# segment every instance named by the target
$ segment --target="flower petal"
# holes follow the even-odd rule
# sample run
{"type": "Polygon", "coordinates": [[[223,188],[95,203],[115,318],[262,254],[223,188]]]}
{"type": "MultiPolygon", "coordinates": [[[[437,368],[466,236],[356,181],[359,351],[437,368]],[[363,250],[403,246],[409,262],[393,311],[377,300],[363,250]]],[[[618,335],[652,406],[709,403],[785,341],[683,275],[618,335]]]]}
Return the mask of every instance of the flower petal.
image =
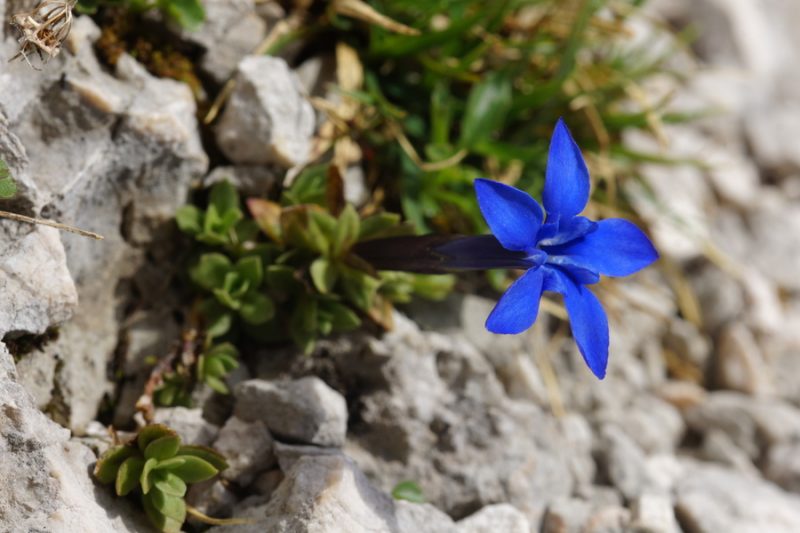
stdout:
{"type": "Polygon", "coordinates": [[[545,209],[549,215],[557,215],[562,218],[572,217],[580,213],[588,202],[590,189],[589,174],[581,152],[563,121],[559,118],[552,136],[549,151],[543,195],[543,200],[545,209]]]}
{"type": "Polygon", "coordinates": [[[486,320],[486,328],[493,333],[506,334],[516,334],[528,329],[536,320],[541,295],[544,275],[541,268],[530,269],[512,284],[502,296],[486,320]]]}
{"type": "Polygon", "coordinates": [[[556,223],[545,223],[539,231],[539,236],[538,247],[544,247],[562,245],[578,239],[591,232],[595,231],[597,223],[581,216],[574,217],[560,220],[556,223]],[[555,231],[552,229],[555,225],[555,231]]]}
{"type": "Polygon", "coordinates": [[[496,181],[479,178],[475,180],[474,185],[479,206],[484,218],[495,236],[505,248],[514,251],[529,250],[535,248],[537,235],[543,218],[543,214],[540,206],[531,196],[520,190],[496,181]]]}
{"type": "Polygon", "coordinates": [[[559,246],[547,249],[548,254],[552,256],[566,256],[571,262],[585,267],[590,270],[609,276],[627,276],[653,263],[659,256],[648,237],[635,224],[623,219],[607,219],[598,222],[596,230],[587,234],[581,239],[559,246]]]}
{"type": "Polygon", "coordinates": [[[556,269],[548,269],[544,289],[561,293],[564,297],[564,301],[570,320],[570,325],[574,339],[586,363],[594,374],[600,379],[604,379],[608,360],[609,332],[606,314],[599,301],[588,288],[576,283],[567,275],[556,269]]]}

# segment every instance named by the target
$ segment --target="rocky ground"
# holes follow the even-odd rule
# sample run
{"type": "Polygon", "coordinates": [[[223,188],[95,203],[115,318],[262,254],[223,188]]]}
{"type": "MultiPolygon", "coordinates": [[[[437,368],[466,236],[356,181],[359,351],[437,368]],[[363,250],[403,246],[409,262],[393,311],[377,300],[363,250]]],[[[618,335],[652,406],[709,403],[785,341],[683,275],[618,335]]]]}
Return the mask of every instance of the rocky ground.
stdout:
{"type": "MultiPolygon", "coordinates": [[[[640,20],[635,38],[647,38],[652,24],[695,25],[701,29],[693,54],[676,54],[675,69],[691,73],[684,87],[666,75],[642,90],[649,97],[675,92],[675,110],[720,110],[689,125],[664,126],[662,143],[631,135],[629,146],[702,161],[708,166],[644,167],[646,186],[628,190],[651,227],[664,266],[600,291],[610,316],[612,345],[608,377],[600,383],[588,372],[557,319],[544,314],[530,335],[500,338],[485,331],[482,323],[493,303],[477,296],[454,296],[439,305],[411,306],[395,316],[396,329],[378,338],[365,333],[325,341],[312,361],[284,353],[245,354],[251,365],[237,373],[232,397],[198,397],[200,408],[159,409],[155,415],[193,443],[213,445],[231,460],[221,479],[192,488],[190,503],[209,515],[250,517],[250,525],[217,527],[212,531],[529,532],[800,532],[800,145],[800,45],[800,5],[790,1],[660,0],[640,20]],[[388,492],[403,479],[418,482],[429,503],[394,501],[388,492]]],[[[303,95],[319,88],[325,69],[315,58],[293,73],[282,59],[246,56],[281,14],[253,0],[206,0],[217,15],[193,38],[200,47],[215,43],[202,65],[221,79],[234,72],[238,86],[213,130],[214,142],[234,166],[210,169],[191,91],[181,83],[152,77],[133,58],[124,56],[113,73],[99,63],[92,46],[99,30],[89,18],[78,18],[63,53],[40,72],[20,62],[6,63],[18,46],[5,28],[0,29],[0,153],[21,185],[13,210],[60,219],[105,235],[102,244],[44,227],[0,221],[0,336],[8,344],[60,324],[58,339],[32,348],[17,360],[0,344],[0,531],[148,531],[143,515],[90,480],[90,467],[109,439],[96,417],[104,398],[114,393],[113,373],[126,377],[112,416],[119,424],[131,419],[146,356],[167,351],[178,333],[168,282],[174,272],[172,215],[193,186],[229,175],[246,188],[257,189],[309,156],[317,117],[303,95]]],[[[0,17],[11,13],[12,0],[0,0],[0,17]]]]}

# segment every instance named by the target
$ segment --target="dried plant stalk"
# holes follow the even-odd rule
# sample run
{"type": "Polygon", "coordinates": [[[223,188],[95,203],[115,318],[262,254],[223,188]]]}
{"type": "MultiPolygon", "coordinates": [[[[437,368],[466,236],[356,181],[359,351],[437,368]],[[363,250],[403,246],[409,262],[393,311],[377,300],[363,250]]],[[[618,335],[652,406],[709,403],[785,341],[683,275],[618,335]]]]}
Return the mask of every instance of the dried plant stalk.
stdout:
{"type": "Polygon", "coordinates": [[[77,0],[41,0],[31,12],[14,14],[11,22],[21,33],[19,40],[20,48],[17,54],[12,57],[10,61],[21,57],[34,69],[27,55],[35,51],[44,64],[60,52],[62,44],[69,34],[72,26],[72,12],[77,0]]]}

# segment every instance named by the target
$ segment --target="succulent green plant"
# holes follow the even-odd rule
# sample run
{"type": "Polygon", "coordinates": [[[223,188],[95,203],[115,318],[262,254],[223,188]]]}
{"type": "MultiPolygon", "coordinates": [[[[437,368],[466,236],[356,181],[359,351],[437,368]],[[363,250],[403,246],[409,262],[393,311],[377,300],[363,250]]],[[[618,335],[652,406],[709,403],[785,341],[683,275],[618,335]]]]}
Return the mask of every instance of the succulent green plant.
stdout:
{"type": "Polygon", "coordinates": [[[363,216],[342,201],[331,201],[327,164],[308,168],[297,177],[291,187],[284,190],[279,202],[255,198],[247,199],[247,212],[242,211],[238,194],[229,182],[220,182],[212,186],[205,211],[193,206],[182,207],[177,216],[178,227],[195,238],[199,248],[189,268],[189,277],[202,294],[198,308],[205,319],[206,334],[211,340],[243,331],[253,338],[266,342],[292,340],[306,352],[311,352],[318,338],[359,327],[364,315],[387,328],[391,323],[391,302],[408,302],[413,293],[429,298],[442,298],[451,290],[454,280],[449,276],[424,276],[391,272],[378,272],[352,251],[356,244],[370,239],[407,234],[413,229],[402,222],[399,215],[383,212],[363,216]]]}
{"type": "MultiPolygon", "coordinates": [[[[205,384],[215,391],[221,394],[229,394],[229,389],[224,378],[233,370],[239,367],[238,357],[240,353],[233,344],[225,342],[218,344],[212,344],[208,347],[198,356],[188,361],[181,358],[172,370],[164,374],[161,378],[161,383],[154,392],[154,400],[157,405],[164,406],[191,406],[191,394],[195,385],[199,383],[205,384]]],[[[205,340],[210,343],[210,338],[205,340]]]]}
{"type": "Polygon", "coordinates": [[[207,335],[212,338],[221,336],[228,332],[234,319],[233,314],[238,315],[245,323],[257,326],[266,322],[274,315],[275,309],[272,300],[261,290],[264,277],[262,261],[259,256],[246,256],[234,263],[224,254],[214,252],[201,255],[196,263],[189,270],[190,277],[198,286],[213,294],[213,298],[206,299],[203,303],[203,311],[208,321],[207,328],[207,335]]]}
{"type": "Polygon", "coordinates": [[[162,532],[169,533],[180,531],[187,514],[187,506],[184,498],[189,484],[210,479],[228,467],[224,457],[210,448],[182,444],[179,435],[164,425],[149,425],[141,429],[135,438],[125,444],[112,447],[97,460],[93,476],[102,484],[114,484],[116,495],[122,497],[132,495],[139,496],[144,509],[152,524],[162,532]]]}
{"type": "Polygon", "coordinates": [[[220,246],[237,255],[241,253],[242,244],[253,240],[258,231],[258,227],[250,220],[244,220],[244,214],[240,207],[239,196],[234,186],[230,182],[224,181],[214,185],[211,189],[207,208],[203,211],[193,205],[187,205],[180,208],[176,214],[176,222],[181,230],[195,237],[197,241],[213,246],[220,246]]]}

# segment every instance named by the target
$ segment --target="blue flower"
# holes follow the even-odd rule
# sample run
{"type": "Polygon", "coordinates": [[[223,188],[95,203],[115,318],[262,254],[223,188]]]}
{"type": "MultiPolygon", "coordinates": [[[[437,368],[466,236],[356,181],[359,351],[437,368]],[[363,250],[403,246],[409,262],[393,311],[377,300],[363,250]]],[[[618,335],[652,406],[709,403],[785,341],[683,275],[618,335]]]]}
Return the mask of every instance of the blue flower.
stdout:
{"type": "Polygon", "coordinates": [[[536,320],[541,295],[545,290],[563,294],[574,338],[585,361],[593,373],[601,380],[605,375],[608,356],[609,335],[607,317],[599,301],[586,286],[597,283],[601,274],[609,276],[626,276],[646,267],[658,258],[658,254],[645,234],[631,222],[621,219],[608,219],[595,222],[579,215],[588,202],[590,190],[589,175],[580,150],[563,122],[559,119],[551,139],[543,195],[544,211],[530,195],[511,186],[485,179],[476,179],[474,185],[480,209],[495,238],[504,249],[503,253],[492,252],[492,257],[505,256],[508,264],[528,269],[504,293],[486,321],[487,330],[502,334],[516,334],[528,329],[536,320]]]}

